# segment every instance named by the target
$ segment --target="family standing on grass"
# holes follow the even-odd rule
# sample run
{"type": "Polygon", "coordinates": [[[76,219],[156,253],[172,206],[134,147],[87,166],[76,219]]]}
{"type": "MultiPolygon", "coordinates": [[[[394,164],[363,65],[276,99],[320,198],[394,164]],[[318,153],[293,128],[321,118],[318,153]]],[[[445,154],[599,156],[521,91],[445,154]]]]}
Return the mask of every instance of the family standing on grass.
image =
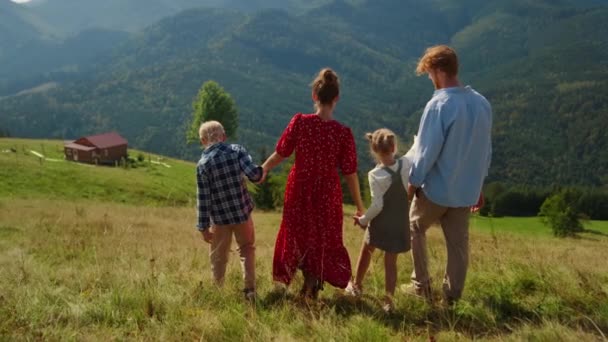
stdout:
{"type": "Polygon", "coordinates": [[[469,257],[468,224],[470,211],[482,201],[481,188],[490,166],[492,113],[490,103],[472,88],[462,86],[458,79],[458,59],[454,50],[444,45],[428,48],[420,60],[416,72],[428,75],[436,89],[422,116],[416,140],[408,153],[401,157],[397,156],[397,137],[392,131],[382,128],[366,136],[378,165],[368,173],[372,200],[371,206],[365,211],[359,190],[356,147],[351,129],[334,120],[333,113],[340,96],[340,86],[337,74],[331,69],[322,69],[312,84],[312,98],[316,105],[316,114],[295,114],[276,145],[276,151],[260,166],[254,164],[251,157],[241,145],[224,143],[226,136],[220,123],[214,121],[202,123],[199,133],[204,150],[197,166],[198,204],[198,228],[210,246],[210,259],[214,279],[220,287],[223,283],[231,242],[234,234],[243,268],[245,285],[244,293],[247,300],[255,300],[255,235],[251,213],[254,207],[242,175],[256,183],[263,182],[268,172],[295,152],[295,162],[289,174],[285,191],[283,217],[276,241],[273,262],[273,279],[288,286],[299,268],[305,278],[300,294],[304,298],[315,299],[325,283],[344,289],[347,295],[360,296],[363,292],[363,281],[375,248],[384,251],[385,277],[384,311],[391,312],[397,280],[397,256],[411,249],[414,267],[411,284],[402,286],[404,291],[432,301],[431,286],[426,249],[426,231],[432,224],[439,223],[443,231],[447,249],[447,264],[443,285],[443,302],[451,306],[463,293],[469,257]],[[340,173],[344,177],[357,209],[353,219],[365,232],[354,278],[348,253],[343,243],[343,209],[340,173]]]}

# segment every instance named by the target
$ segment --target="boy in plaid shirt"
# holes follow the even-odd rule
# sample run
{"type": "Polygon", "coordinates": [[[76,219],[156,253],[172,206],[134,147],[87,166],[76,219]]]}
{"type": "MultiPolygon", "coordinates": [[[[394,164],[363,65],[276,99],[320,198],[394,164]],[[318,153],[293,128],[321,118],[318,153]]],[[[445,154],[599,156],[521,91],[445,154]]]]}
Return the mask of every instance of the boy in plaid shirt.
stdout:
{"type": "Polygon", "coordinates": [[[252,182],[261,182],[264,175],[261,167],[253,163],[251,157],[243,146],[235,144],[225,144],[226,136],[223,126],[218,121],[210,121],[202,124],[199,130],[199,136],[205,149],[197,166],[197,184],[198,230],[202,233],[204,241],[210,244],[210,258],[213,276],[218,287],[223,285],[227,262],[233,234],[237,242],[244,276],[245,287],[244,291],[246,299],[250,301],[255,300],[255,246],[254,227],[251,215],[253,204],[247,189],[243,174],[252,182]]]}

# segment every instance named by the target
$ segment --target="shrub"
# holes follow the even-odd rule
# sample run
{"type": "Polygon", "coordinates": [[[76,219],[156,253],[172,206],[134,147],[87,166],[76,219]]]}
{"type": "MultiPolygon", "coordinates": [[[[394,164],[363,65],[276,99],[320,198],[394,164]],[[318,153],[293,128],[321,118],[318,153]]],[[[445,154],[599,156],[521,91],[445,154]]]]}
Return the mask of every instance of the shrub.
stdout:
{"type": "Polygon", "coordinates": [[[579,232],[583,231],[583,227],[579,219],[578,214],[573,205],[569,204],[566,193],[561,192],[548,198],[541,207],[539,214],[543,223],[551,228],[555,236],[560,237],[572,236],[579,232]]]}

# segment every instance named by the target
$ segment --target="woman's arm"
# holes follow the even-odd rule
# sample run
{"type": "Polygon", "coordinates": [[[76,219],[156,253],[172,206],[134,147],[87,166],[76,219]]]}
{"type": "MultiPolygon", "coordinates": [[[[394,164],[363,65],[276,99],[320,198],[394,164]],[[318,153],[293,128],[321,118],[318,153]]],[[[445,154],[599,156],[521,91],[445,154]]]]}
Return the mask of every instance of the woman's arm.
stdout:
{"type": "Polygon", "coordinates": [[[267,173],[273,169],[285,159],[285,158],[276,152],[274,152],[271,156],[267,158],[267,160],[263,163],[262,167],[265,173],[267,173]]]}
{"type": "Polygon", "coordinates": [[[359,182],[357,172],[344,176],[349,190],[357,208],[357,216],[362,215],[365,210],[362,199],[361,198],[359,182]]]}

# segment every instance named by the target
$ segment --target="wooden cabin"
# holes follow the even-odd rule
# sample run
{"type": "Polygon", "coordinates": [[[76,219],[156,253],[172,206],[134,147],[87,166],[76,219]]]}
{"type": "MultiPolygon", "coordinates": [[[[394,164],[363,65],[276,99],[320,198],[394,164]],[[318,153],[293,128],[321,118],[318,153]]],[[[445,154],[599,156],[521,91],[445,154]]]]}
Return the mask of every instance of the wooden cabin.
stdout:
{"type": "Polygon", "coordinates": [[[78,162],[93,164],[115,165],[115,163],[127,158],[127,152],[128,144],[127,140],[115,132],[110,132],[97,135],[82,137],[74,141],[66,141],[64,147],[65,159],[78,162]]]}

